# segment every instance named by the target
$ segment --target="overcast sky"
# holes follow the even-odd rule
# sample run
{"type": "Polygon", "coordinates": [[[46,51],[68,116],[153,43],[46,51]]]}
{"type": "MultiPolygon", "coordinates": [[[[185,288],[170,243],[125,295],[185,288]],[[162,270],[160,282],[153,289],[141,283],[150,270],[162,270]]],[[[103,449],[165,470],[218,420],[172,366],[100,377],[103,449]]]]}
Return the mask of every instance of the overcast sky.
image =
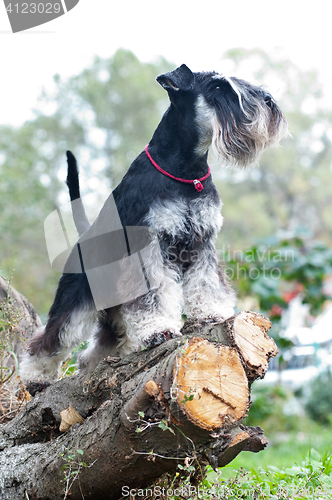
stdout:
{"type": "Polygon", "coordinates": [[[159,54],[176,64],[186,63],[192,70],[212,70],[223,71],[221,57],[226,50],[237,47],[253,48],[260,47],[271,53],[278,47],[283,54],[304,69],[315,68],[320,71],[323,86],[332,88],[331,37],[332,0],[318,0],[311,2],[301,0],[239,0],[231,2],[212,0],[169,0],[162,2],[155,0],[80,0],[78,5],[68,13],[46,24],[20,33],[12,34],[3,1],[0,6],[0,123],[18,125],[33,116],[32,110],[43,87],[50,88],[54,73],[66,77],[76,74],[91,63],[95,55],[110,58],[119,47],[130,49],[143,61],[153,61],[159,54]]]}

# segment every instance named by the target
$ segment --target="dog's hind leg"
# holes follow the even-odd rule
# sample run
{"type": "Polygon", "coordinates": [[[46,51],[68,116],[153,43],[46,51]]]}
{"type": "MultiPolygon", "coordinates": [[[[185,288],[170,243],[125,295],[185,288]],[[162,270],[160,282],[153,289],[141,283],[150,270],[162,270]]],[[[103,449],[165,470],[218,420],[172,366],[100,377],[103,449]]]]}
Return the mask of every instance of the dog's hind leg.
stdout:
{"type": "Polygon", "coordinates": [[[121,334],[124,335],[123,322],[120,314],[119,313],[119,307],[114,307],[103,311],[99,311],[98,316],[98,323],[90,340],[87,349],[83,351],[78,360],[79,374],[91,373],[96,367],[100,361],[109,356],[119,356],[119,352],[117,344],[117,340],[121,334]]]}
{"type": "Polygon", "coordinates": [[[81,342],[89,338],[92,334],[96,319],[97,313],[89,296],[89,291],[84,292],[84,275],[63,275],[60,280],[55,299],[50,311],[47,325],[31,342],[26,353],[21,357],[20,370],[21,379],[25,382],[52,382],[58,379],[61,364],[81,342]]]}

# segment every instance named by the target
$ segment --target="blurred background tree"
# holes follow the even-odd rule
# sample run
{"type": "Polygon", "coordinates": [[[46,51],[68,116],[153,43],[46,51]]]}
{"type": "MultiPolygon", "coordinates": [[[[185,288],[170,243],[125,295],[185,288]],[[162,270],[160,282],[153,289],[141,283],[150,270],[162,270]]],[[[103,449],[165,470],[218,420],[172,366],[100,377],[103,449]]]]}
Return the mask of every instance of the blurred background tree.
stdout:
{"type": "MultiPolygon", "coordinates": [[[[0,130],[0,229],[1,233],[0,264],[1,272],[7,277],[14,271],[13,285],[30,300],[44,319],[52,300],[59,275],[50,269],[43,233],[43,221],[56,205],[69,201],[64,183],[66,172],[65,150],[71,149],[77,157],[81,170],[82,193],[115,187],[131,162],[147,143],[168,104],[167,94],[154,80],[157,75],[175,66],[162,58],[153,63],[142,63],[129,51],[121,49],[110,59],[96,58],[92,65],[80,74],[65,81],[58,74],[54,78],[54,88],[43,92],[34,119],[18,129],[4,126],[0,130]]],[[[283,141],[281,147],[265,152],[258,167],[254,166],[244,172],[218,168],[213,158],[210,159],[213,175],[224,203],[223,213],[225,221],[218,243],[221,251],[245,250],[256,245],[256,239],[275,235],[282,230],[292,233],[299,226],[306,227],[315,239],[321,240],[331,248],[332,227],[330,195],[331,187],[331,173],[332,109],[326,104],[317,73],[302,71],[289,61],[273,59],[260,50],[248,51],[238,49],[228,52],[224,59],[227,72],[267,87],[276,97],[288,120],[292,136],[283,141]]],[[[243,293],[257,293],[253,289],[244,286],[243,293]]]]}
{"type": "Polygon", "coordinates": [[[243,172],[222,172],[222,182],[217,183],[225,206],[223,212],[225,223],[220,237],[223,242],[230,242],[235,248],[246,248],[252,244],[254,238],[263,238],[282,230],[293,231],[300,226],[307,228],[315,238],[331,245],[332,237],[331,198],[332,176],[331,168],[332,136],[332,107],[326,99],[317,73],[302,71],[289,61],[270,59],[268,55],[260,50],[249,51],[240,49],[227,52],[229,72],[240,77],[244,73],[255,84],[266,86],[279,103],[288,120],[291,137],[282,141],[281,147],[267,150],[261,158],[259,167],[253,167],[243,172]]]}
{"type": "Polygon", "coordinates": [[[129,51],[120,49],[111,59],[96,58],[91,67],[64,82],[58,74],[54,78],[54,89],[42,93],[34,121],[27,122],[20,128],[5,126],[0,127],[0,230],[1,236],[0,259],[0,272],[8,278],[13,273],[13,285],[30,300],[44,320],[53,299],[59,275],[51,269],[46,249],[43,223],[48,214],[58,205],[69,201],[65,184],[66,170],[66,150],[71,149],[77,156],[81,169],[82,192],[86,194],[92,191],[115,187],[131,162],[147,143],[168,103],[167,95],[155,81],[157,75],[175,66],[161,58],[152,64],[142,63],[129,51]]]}

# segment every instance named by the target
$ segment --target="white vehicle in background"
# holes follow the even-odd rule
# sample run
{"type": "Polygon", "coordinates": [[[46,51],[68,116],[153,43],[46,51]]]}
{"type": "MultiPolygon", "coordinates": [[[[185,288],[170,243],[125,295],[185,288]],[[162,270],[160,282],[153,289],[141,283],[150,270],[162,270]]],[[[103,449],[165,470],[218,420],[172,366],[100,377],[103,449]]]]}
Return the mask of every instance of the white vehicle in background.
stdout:
{"type": "Polygon", "coordinates": [[[278,370],[278,356],[269,362],[269,368],[265,376],[264,381],[269,384],[282,383],[294,389],[304,386],[308,382],[330,367],[332,368],[332,305],[328,307],[316,320],[312,327],[303,326],[304,320],[309,308],[301,302],[301,297],[297,296],[291,301],[287,317],[283,318],[285,327],[284,336],[294,342],[294,347],[287,352],[286,367],[281,371],[278,370]]]}

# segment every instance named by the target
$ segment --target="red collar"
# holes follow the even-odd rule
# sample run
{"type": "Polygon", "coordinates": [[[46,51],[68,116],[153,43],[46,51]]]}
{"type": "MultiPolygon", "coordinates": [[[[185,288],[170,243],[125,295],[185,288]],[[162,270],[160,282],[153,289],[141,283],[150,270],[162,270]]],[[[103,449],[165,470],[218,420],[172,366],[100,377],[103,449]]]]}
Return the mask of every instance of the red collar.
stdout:
{"type": "Polygon", "coordinates": [[[209,165],[208,172],[203,178],[197,179],[189,180],[176,177],[167,172],[160,167],[153,159],[148,151],[148,149],[149,143],[145,148],[145,150],[146,154],[151,162],[158,171],[167,176],[173,179],[184,183],[193,184],[195,188],[198,192],[202,192],[203,188],[202,182],[207,179],[210,175],[211,171],[209,165]]]}

